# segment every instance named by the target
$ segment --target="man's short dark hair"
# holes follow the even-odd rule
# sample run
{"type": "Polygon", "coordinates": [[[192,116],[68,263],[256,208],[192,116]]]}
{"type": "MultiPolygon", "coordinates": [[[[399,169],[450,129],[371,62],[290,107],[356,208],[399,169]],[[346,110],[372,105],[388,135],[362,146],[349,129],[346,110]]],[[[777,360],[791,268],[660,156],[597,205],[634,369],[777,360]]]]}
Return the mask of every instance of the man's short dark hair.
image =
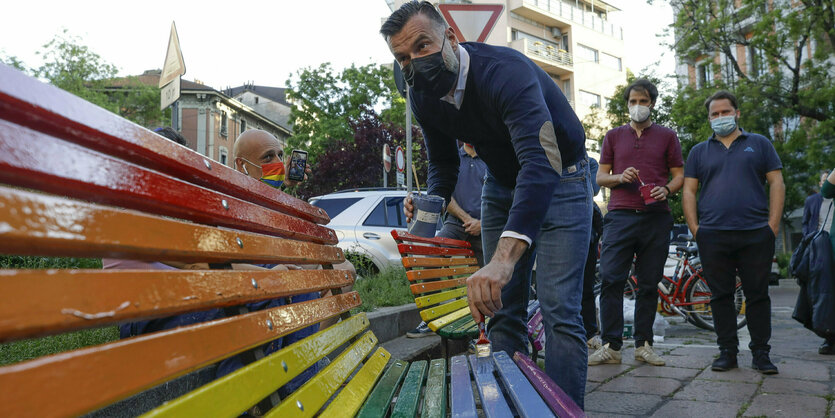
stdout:
{"type": "Polygon", "coordinates": [[[628,104],[630,92],[633,90],[646,93],[649,96],[652,103],[655,103],[658,96],[658,91],[655,85],[651,82],[645,78],[641,78],[636,80],[629,84],[624,92],[623,98],[628,104]]]}
{"type": "Polygon", "coordinates": [[[440,28],[446,29],[447,25],[445,21],[432,3],[425,1],[420,2],[413,0],[405,3],[397,10],[393,12],[381,27],[380,32],[384,37],[387,40],[401,31],[410,18],[418,14],[422,14],[430,18],[433,22],[437,23],[440,28]]]}
{"type": "Polygon", "coordinates": [[[179,133],[170,127],[159,127],[154,130],[154,132],[181,145],[188,146],[186,139],[179,133]]]}
{"type": "Polygon", "coordinates": [[[736,97],[731,93],[725,90],[721,90],[716,92],[705,100],[704,104],[709,113],[709,107],[712,101],[718,100],[725,99],[729,100],[734,109],[737,110],[738,109],[736,97]]]}

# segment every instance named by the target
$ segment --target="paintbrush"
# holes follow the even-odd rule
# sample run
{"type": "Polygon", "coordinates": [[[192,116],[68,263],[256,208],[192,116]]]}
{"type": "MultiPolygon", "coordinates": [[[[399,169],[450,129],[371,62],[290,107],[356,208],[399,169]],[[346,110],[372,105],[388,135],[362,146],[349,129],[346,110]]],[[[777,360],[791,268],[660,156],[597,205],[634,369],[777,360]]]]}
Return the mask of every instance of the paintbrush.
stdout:
{"type": "Polygon", "coordinates": [[[480,358],[483,357],[488,357],[492,354],[491,344],[489,340],[486,335],[485,319],[483,315],[479,314],[477,321],[479,332],[478,340],[476,342],[476,356],[480,358]]]}

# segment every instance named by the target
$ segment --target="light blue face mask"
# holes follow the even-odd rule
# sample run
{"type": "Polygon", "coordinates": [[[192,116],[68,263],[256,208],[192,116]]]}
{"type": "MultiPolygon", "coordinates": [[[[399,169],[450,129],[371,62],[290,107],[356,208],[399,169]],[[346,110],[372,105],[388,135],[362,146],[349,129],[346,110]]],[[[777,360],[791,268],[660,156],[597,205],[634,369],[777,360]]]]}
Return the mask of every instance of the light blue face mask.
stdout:
{"type": "Polygon", "coordinates": [[[717,136],[723,137],[727,136],[736,130],[737,124],[735,115],[729,115],[725,116],[718,117],[710,121],[711,127],[717,136]]]}

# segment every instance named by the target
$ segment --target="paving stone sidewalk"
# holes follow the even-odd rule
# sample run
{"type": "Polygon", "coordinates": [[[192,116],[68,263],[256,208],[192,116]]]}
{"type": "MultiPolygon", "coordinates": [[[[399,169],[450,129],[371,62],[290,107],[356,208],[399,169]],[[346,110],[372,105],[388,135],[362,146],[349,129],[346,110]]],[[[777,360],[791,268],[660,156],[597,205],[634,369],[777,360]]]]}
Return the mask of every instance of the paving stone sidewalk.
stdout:
{"type": "Polygon", "coordinates": [[[630,416],[677,417],[701,416],[708,417],[766,416],[771,417],[835,417],[835,393],[832,378],[835,374],[835,356],[817,355],[817,350],[822,341],[790,317],[799,287],[791,280],[781,280],[780,286],[770,288],[772,300],[772,321],[771,358],[779,368],[779,375],[764,376],[750,368],[751,354],[747,347],[749,337],[746,327],[739,331],[740,345],[739,368],[728,372],[712,372],[709,366],[718,353],[714,333],[699,329],[679,318],[667,318],[671,322],[663,343],[656,343],[655,347],[667,361],[667,366],[656,367],[635,361],[631,340],[625,344],[622,365],[589,366],[585,405],[589,417],[630,416]]]}

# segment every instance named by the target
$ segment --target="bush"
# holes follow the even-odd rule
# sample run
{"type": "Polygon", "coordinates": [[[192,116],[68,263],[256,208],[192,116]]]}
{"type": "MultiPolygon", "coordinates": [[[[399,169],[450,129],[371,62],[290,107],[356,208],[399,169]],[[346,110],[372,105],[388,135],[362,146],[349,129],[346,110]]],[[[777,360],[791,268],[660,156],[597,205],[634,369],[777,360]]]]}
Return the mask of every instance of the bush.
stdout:
{"type": "Polygon", "coordinates": [[[0,256],[0,268],[11,269],[102,269],[102,264],[101,259],[78,258],[70,257],[52,257],[30,256],[0,256]]]}
{"type": "Polygon", "coordinates": [[[39,357],[89,346],[102,344],[119,338],[119,329],[115,326],[110,327],[84,330],[47,337],[17,341],[0,345],[0,366],[19,362],[39,357]]]}
{"type": "Polygon", "coordinates": [[[403,268],[392,267],[384,269],[381,273],[356,280],[353,289],[359,292],[362,301],[362,305],[354,310],[356,312],[364,312],[373,311],[376,307],[393,306],[397,306],[413,302],[414,298],[409,287],[409,283],[403,268]]]}
{"type": "Polygon", "coordinates": [[[792,253],[784,252],[785,253],[780,253],[776,255],[778,265],[780,270],[781,277],[785,278],[789,278],[792,276],[788,270],[788,266],[792,255],[792,253]]]}

